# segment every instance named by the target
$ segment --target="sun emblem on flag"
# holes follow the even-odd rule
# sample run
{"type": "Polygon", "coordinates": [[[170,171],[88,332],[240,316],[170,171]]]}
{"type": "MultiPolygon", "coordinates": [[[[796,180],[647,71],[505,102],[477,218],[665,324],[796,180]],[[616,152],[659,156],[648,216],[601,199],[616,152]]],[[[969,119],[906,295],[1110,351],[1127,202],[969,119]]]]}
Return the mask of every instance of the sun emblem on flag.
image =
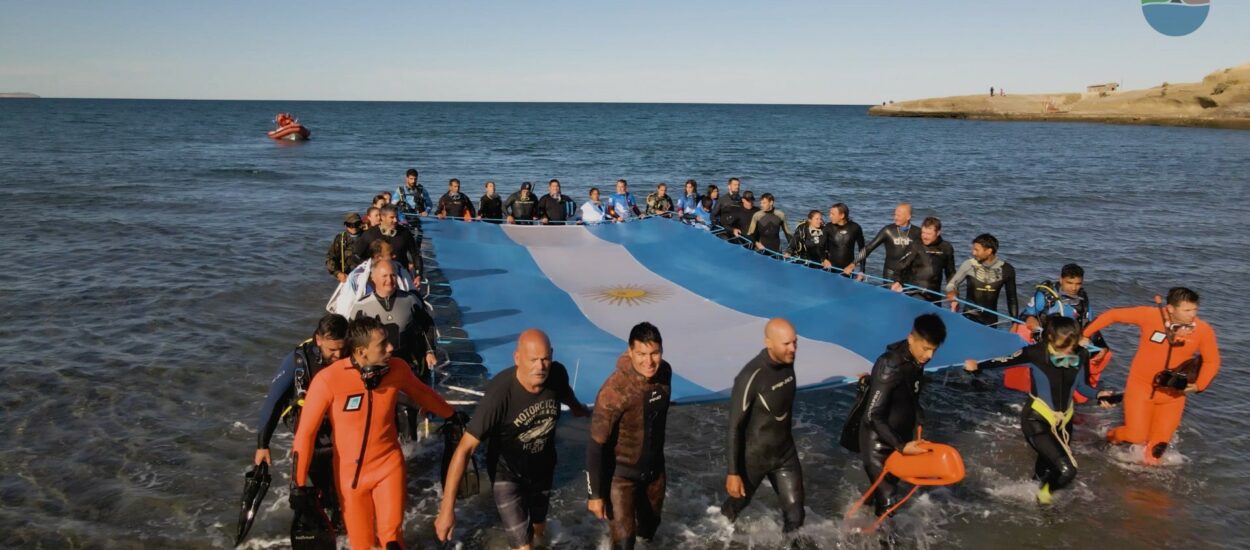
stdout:
{"type": "Polygon", "coordinates": [[[599,302],[615,305],[635,306],[659,302],[670,294],[666,289],[642,285],[611,285],[592,289],[582,294],[599,302]]]}

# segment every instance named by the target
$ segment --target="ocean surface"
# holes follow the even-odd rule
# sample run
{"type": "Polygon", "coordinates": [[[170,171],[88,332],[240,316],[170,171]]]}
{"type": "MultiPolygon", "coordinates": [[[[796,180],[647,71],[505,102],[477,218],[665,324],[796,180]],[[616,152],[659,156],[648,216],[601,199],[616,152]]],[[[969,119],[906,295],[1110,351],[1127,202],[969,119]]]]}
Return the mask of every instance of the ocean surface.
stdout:
{"type": "MultiPolygon", "coordinates": [[[[1103,444],[1100,434],[1120,419],[1120,411],[1085,410],[1075,433],[1078,482],[1048,510],[1033,504],[1032,453],[1018,431],[1019,396],[958,372],[938,373],[926,391],[927,437],[956,444],[965,457],[969,477],[956,488],[922,492],[896,520],[905,546],[925,548],[1250,548],[1250,495],[1245,458],[1250,452],[1245,275],[1250,265],[1250,133],[1219,130],[1073,124],[873,118],[860,106],[782,106],[40,100],[0,101],[0,222],[7,252],[0,282],[0,546],[7,548],[230,548],[242,478],[254,452],[258,409],[281,357],[310,333],[335,282],[323,269],[324,252],[347,210],[363,210],[374,193],[395,188],[408,167],[417,167],[434,197],[453,176],[475,197],[489,178],[507,195],[524,182],[559,178],[570,196],[626,177],[639,197],[661,180],[678,189],[686,178],[720,185],[737,175],[749,190],[774,193],[792,219],[842,200],[870,234],[886,222],[898,200],[916,204],[916,219],[938,214],[962,261],[974,235],[988,230],[1000,238],[1001,255],[1017,267],[1022,294],[1072,260],[1084,265],[1095,308],[1145,304],[1172,285],[1189,285],[1202,294],[1201,316],[1217,328],[1224,364],[1209,392],[1191,398],[1177,441],[1160,469],[1134,465],[1135,453],[1103,444]],[[264,137],[275,111],[291,110],[314,131],[312,142],[284,146],[264,137]]],[[[768,548],[780,542],[780,519],[771,491],[763,489],[734,534],[709,508],[723,500],[725,407],[702,405],[674,409],[669,422],[669,497],[656,548],[768,548]]],[[[808,494],[808,532],[826,548],[876,548],[876,543],[845,534],[839,519],[868,483],[857,459],[834,443],[853,394],[844,388],[804,394],[795,413],[808,494]]],[[[549,543],[556,548],[606,548],[606,528],[586,514],[581,469],[587,422],[564,418],[549,543]]],[[[410,548],[432,548],[439,442],[408,443],[410,497],[404,531],[410,548]]],[[[290,434],[281,427],[273,447],[279,473],[246,548],[284,547],[290,516],[285,500],[290,434]]],[[[465,548],[499,548],[503,541],[489,497],[462,502],[457,534],[465,548]]],[[[1136,336],[1120,328],[1107,335],[1120,353],[1104,378],[1112,386],[1122,383],[1136,336]]]]}

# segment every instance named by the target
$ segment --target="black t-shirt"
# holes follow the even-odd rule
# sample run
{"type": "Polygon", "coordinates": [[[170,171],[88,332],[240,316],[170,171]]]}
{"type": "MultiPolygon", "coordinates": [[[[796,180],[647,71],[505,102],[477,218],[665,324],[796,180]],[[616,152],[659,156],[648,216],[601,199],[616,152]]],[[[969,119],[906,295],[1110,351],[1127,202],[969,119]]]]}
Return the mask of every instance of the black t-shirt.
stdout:
{"type": "Polygon", "coordinates": [[[557,459],[554,441],[556,423],[561,411],[561,402],[571,400],[573,395],[567,371],[562,364],[553,361],[545,384],[536,395],[525,390],[516,378],[516,366],[511,367],[497,374],[489,383],[466,428],[466,432],[488,444],[487,467],[492,480],[521,480],[533,483],[550,483],[557,459]]]}

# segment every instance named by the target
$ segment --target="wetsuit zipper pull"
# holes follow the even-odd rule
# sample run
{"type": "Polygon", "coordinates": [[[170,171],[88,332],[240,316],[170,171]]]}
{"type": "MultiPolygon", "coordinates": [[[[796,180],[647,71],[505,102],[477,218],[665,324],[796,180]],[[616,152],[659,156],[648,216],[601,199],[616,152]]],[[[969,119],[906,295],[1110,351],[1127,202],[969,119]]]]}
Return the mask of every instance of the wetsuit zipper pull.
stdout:
{"type": "Polygon", "coordinates": [[[360,453],[356,461],[356,468],[354,474],[351,488],[356,490],[362,467],[370,431],[373,403],[373,390],[367,387],[367,402],[366,419],[362,437],[360,453]]]}

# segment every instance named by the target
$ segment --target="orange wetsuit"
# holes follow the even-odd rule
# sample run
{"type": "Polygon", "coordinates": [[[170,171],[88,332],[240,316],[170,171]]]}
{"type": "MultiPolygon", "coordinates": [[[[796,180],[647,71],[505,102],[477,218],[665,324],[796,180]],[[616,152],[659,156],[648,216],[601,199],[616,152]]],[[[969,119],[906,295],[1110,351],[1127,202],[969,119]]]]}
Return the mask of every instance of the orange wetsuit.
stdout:
{"type": "Polygon", "coordinates": [[[1123,398],[1125,424],[1109,431],[1106,438],[1113,443],[1145,443],[1147,456],[1156,445],[1169,443],[1181,420],[1186,399],[1184,393],[1168,389],[1155,390],[1153,382],[1156,375],[1163,370],[1165,361],[1170,370],[1199,353],[1202,357],[1202,366],[1196,383],[1198,391],[1204,391],[1218,372],[1221,363],[1214,330],[1204,321],[1196,318],[1194,330],[1175,336],[1176,345],[1171,348],[1170,358],[1166,331],[1159,307],[1143,306],[1107,310],[1083,330],[1087,337],[1112,324],[1136,325],[1140,331],[1139,345],[1131,365],[1123,398]]]}
{"type": "Polygon", "coordinates": [[[402,543],[402,523],[406,487],[404,462],[395,424],[395,411],[399,394],[403,392],[424,409],[445,418],[455,413],[450,405],[430,388],[418,380],[407,363],[399,358],[388,359],[389,370],[373,390],[367,389],[350,357],[335,362],[321,370],[313,379],[306,395],[293,447],[296,465],[295,482],[302,487],[305,483],[314,447],[315,438],[323,417],[328,413],[332,427],[336,483],[350,544],[353,549],[362,550],[393,542],[402,543]]]}

